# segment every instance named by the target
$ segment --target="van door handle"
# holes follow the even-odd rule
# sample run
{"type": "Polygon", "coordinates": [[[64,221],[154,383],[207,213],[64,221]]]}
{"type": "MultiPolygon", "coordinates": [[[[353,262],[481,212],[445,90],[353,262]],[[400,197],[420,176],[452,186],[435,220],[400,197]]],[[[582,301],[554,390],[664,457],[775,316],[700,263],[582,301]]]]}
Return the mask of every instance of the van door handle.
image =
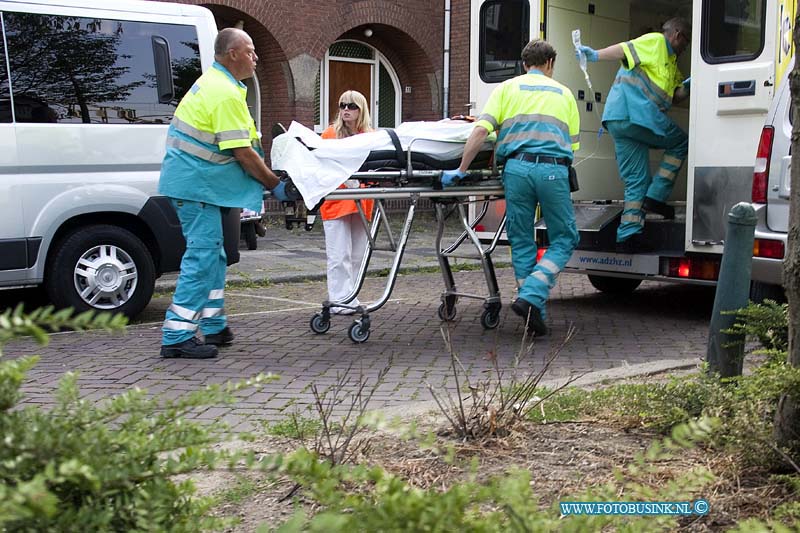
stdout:
{"type": "Polygon", "coordinates": [[[718,86],[718,95],[720,98],[729,97],[754,96],[756,89],[756,84],[755,80],[750,80],[746,81],[720,82],[718,86]]]}

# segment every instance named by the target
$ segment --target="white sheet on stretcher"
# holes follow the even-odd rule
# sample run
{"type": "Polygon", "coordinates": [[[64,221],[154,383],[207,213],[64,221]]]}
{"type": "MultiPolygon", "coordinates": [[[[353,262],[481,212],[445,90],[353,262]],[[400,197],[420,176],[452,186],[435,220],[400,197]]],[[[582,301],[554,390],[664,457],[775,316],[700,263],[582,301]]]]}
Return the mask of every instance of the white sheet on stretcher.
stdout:
{"type": "MultiPolygon", "coordinates": [[[[340,139],[323,139],[311,130],[293,121],[286,133],[278,136],[273,141],[271,152],[272,168],[287,171],[305,200],[306,205],[310,210],[323,198],[344,183],[349,177],[360,169],[372,151],[395,149],[388,134],[380,130],[340,139]]],[[[463,147],[475,124],[458,121],[445,120],[437,122],[408,122],[400,124],[395,130],[404,151],[411,144],[412,151],[441,156],[448,159],[460,157],[463,147]]]]}

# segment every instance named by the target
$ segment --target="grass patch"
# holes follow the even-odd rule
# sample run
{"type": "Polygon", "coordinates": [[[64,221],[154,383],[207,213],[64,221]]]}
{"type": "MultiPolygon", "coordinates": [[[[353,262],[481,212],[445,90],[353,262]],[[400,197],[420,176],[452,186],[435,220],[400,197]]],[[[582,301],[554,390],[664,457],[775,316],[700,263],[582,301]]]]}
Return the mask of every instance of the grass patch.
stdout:
{"type": "Polygon", "coordinates": [[[292,416],[279,421],[266,425],[265,430],[268,434],[275,436],[297,439],[305,438],[307,436],[316,434],[321,428],[321,422],[317,419],[292,416]]]}

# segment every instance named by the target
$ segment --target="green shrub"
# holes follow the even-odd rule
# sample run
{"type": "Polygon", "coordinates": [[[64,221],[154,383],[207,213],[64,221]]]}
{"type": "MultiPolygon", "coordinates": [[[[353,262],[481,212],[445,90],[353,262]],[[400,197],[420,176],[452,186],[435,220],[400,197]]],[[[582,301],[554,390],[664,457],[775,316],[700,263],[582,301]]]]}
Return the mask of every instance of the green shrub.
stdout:
{"type": "MultiPolygon", "coordinates": [[[[211,500],[195,496],[191,480],[178,481],[175,476],[222,464],[231,465],[243,458],[241,453],[212,451],[209,446],[227,437],[226,427],[218,422],[204,425],[187,420],[187,415],[203,406],[235,401],[234,394],[242,388],[264,384],[269,377],[261,376],[235,385],[211,386],[177,400],[163,401],[148,397],[145,391],[137,388],[99,403],[80,399],[76,373],[67,373],[61,380],[52,409],[18,405],[25,374],[36,362],[36,357],[0,362],[0,529],[12,531],[195,531],[220,529],[230,521],[209,516],[211,500]]],[[[70,328],[119,330],[125,326],[124,318],[87,314],[71,318],[66,312],[39,311],[27,316],[19,309],[0,315],[0,341],[5,342],[20,335],[33,334],[40,343],[47,343],[46,329],[70,328]]]]}
{"type": "MultiPolygon", "coordinates": [[[[361,466],[333,466],[305,450],[300,450],[288,458],[284,466],[286,472],[306,489],[309,496],[322,506],[322,511],[310,517],[300,511],[280,527],[279,531],[286,533],[300,531],[338,532],[361,531],[478,531],[482,532],[531,531],[598,531],[608,528],[635,532],[672,531],[678,526],[674,517],[587,516],[561,516],[558,504],[541,506],[532,491],[530,471],[512,470],[507,475],[482,483],[472,479],[454,484],[445,490],[415,488],[380,468],[368,468],[361,466]]],[[[650,479],[654,470],[650,463],[671,458],[673,451],[689,448],[708,438],[717,424],[711,420],[701,420],[675,427],[671,437],[655,444],[632,464],[618,471],[618,482],[588,489],[584,493],[563,497],[563,501],[618,501],[623,493],[627,501],[669,501],[690,500],[714,479],[706,469],[693,470],[656,489],[650,487],[645,480],[650,479]]]]}

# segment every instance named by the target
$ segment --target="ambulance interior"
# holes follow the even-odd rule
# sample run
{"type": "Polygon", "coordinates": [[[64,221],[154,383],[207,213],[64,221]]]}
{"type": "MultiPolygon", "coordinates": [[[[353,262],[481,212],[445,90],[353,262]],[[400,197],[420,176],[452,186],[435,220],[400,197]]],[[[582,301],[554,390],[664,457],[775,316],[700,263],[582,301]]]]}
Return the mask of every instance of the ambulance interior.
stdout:
{"type": "MultiPolygon", "coordinates": [[[[607,132],[601,130],[601,119],[605,103],[619,66],[618,62],[607,61],[587,64],[591,90],[575,56],[572,35],[573,30],[580,29],[581,43],[599,49],[635,38],[647,32],[660,32],[663,22],[678,15],[691,22],[692,0],[600,0],[589,3],[572,0],[548,0],[544,16],[545,38],[554,45],[558,53],[554,78],[569,87],[577,99],[581,122],[580,149],[575,156],[575,165],[579,176],[580,190],[572,194],[576,205],[576,217],[581,233],[581,248],[613,249],[614,233],[622,207],[623,187],[616,165],[613,140],[607,132]],[[595,204],[588,208],[581,209],[583,202],[595,204]],[[604,207],[596,204],[609,203],[604,207]]],[[[661,247],[683,250],[683,235],[685,227],[686,177],[686,163],[684,163],[669,201],[676,209],[676,220],[660,230],[661,247]]],[[[688,132],[689,113],[688,100],[672,108],[670,115],[678,125],[688,132]]],[[[679,67],[684,76],[690,76],[691,46],[678,58],[679,67]]],[[[651,165],[655,171],[663,153],[654,149],[651,153],[651,165]]]]}

